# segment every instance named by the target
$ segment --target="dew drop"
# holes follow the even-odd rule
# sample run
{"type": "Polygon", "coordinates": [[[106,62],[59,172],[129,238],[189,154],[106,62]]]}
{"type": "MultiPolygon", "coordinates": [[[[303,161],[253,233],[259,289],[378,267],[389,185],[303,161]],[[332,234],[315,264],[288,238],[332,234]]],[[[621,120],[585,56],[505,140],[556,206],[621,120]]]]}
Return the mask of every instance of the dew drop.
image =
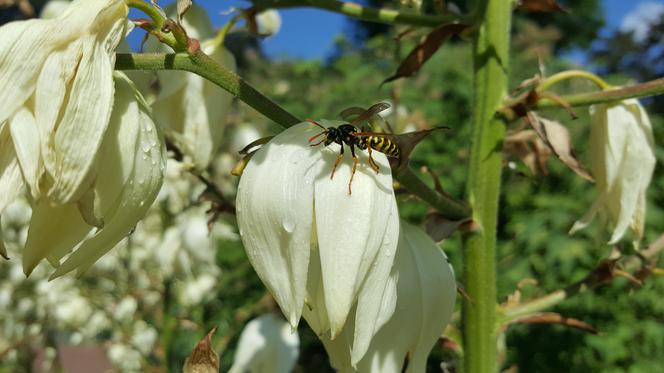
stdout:
{"type": "Polygon", "coordinates": [[[282,224],[284,229],[288,232],[291,233],[293,232],[295,227],[295,223],[293,221],[289,220],[285,220],[282,224]]]}

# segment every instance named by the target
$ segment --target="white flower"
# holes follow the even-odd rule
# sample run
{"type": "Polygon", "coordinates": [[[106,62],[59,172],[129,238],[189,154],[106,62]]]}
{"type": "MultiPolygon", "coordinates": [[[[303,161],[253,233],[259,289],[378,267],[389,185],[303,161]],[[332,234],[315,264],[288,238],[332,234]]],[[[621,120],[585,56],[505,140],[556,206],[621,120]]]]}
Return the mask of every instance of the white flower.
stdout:
{"type": "MultiPolygon", "coordinates": [[[[35,200],[46,197],[53,203],[62,204],[74,202],[85,193],[94,179],[95,173],[91,171],[110,118],[114,92],[113,79],[114,50],[126,31],[127,7],[122,0],[77,0],[57,18],[45,20],[40,19],[10,23],[0,28],[0,73],[3,78],[0,84],[0,126],[10,132],[17,160],[20,166],[25,184],[35,200]]],[[[5,188],[16,183],[14,179],[5,179],[0,180],[5,188]]],[[[8,153],[12,147],[3,147],[0,152],[8,153]]]]}
{"type": "Polygon", "coordinates": [[[453,270],[442,250],[420,229],[402,221],[398,248],[388,287],[396,286],[396,307],[392,314],[393,304],[383,304],[377,323],[382,325],[362,356],[353,353],[352,343],[353,333],[357,333],[357,323],[354,330],[348,325],[336,340],[322,339],[329,355],[333,366],[341,372],[368,372],[397,373],[402,372],[404,362],[408,357],[408,366],[405,372],[425,372],[427,356],[451,319],[454,309],[456,294],[456,284],[453,270]]]}
{"type": "Polygon", "coordinates": [[[140,351],[144,356],[148,356],[154,350],[154,346],[158,338],[158,332],[149,324],[142,320],[138,320],[133,326],[134,329],[132,333],[131,338],[132,345],[140,351]]]}
{"type": "Polygon", "coordinates": [[[288,373],[292,371],[299,353],[299,337],[296,331],[292,330],[289,324],[282,319],[273,314],[266,314],[250,321],[244,328],[240,336],[232,367],[230,368],[229,373],[242,373],[246,372],[257,373],[288,373]]]}
{"type": "MultiPolygon", "coordinates": [[[[166,128],[168,132],[197,169],[204,170],[212,160],[221,143],[226,114],[229,110],[232,98],[231,94],[221,89],[213,83],[195,74],[178,71],[159,71],[157,75],[159,79],[161,89],[152,106],[156,121],[166,128]]],[[[232,54],[222,46],[215,45],[213,41],[215,34],[210,20],[205,9],[194,3],[183,17],[183,26],[190,37],[201,39],[201,49],[213,59],[231,70],[235,70],[235,60],[232,54]]],[[[150,49],[156,50],[166,48],[161,44],[155,46],[151,43],[150,49]]],[[[175,12],[174,5],[169,8],[171,13],[175,12]]]]}
{"type": "Polygon", "coordinates": [[[143,372],[142,365],[143,359],[140,352],[130,346],[120,343],[113,343],[108,349],[108,355],[109,359],[116,368],[123,372],[143,372]]]}
{"type": "Polygon", "coordinates": [[[656,163],[654,152],[654,141],[649,117],[637,99],[629,99],[616,103],[591,106],[590,111],[592,119],[590,146],[592,174],[596,181],[596,187],[599,195],[589,210],[572,228],[570,233],[586,227],[594,218],[598,212],[603,219],[608,219],[614,228],[608,244],[616,244],[630,227],[633,233],[632,238],[636,245],[642,237],[645,220],[646,194],[656,163]]]}
{"type": "Polygon", "coordinates": [[[56,277],[78,267],[80,274],[129,232],[146,211],[160,185],[163,155],[160,137],[141,97],[127,78],[113,73],[115,49],[127,30],[127,7],[123,0],[76,0],[55,19],[14,22],[0,28],[0,103],[0,144],[5,144],[0,149],[0,211],[26,187],[32,198],[32,214],[23,259],[24,272],[28,275],[44,257],[54,266],[79,243],[86,239],[56,272],[56,277]],[[98,231],[85,239],[95,226],[98,231]]]}
{"type": "Polygon", "coordinates": [[[112,118],[96,158],[98,172],[95,182],[78,204],[52,205],[45,201],[33,205],[33,212],[23,258],[25,272],[29,274],[41,259],[46,258],[57,268],[52,277],[60,276],[75,269],[81,274],[130,232],[147,211],[161,186],[164,154],[163,139],[151,118],[146,104],[131,82],[122,73],[116,73],[116,95],[112,118]],[[64,263],[58,266],[60,260],[81,241],[83,241],[64,263]],[[94,226],[101,227],[92,235],[86,238],[94,226]]]}
{"type": "MultiPolygon", "coordinates": [[[[389,164],[383,154],[373,152],[374,160],[381,166],[378,175],[368,165],[366,152],[356,150],[360,160],[352,185],[352,194],[347,193],[352,164],[348,150],[331,181],[330,173],[339,152],[339,145],[311,147],[307,140],[320,132],[320,128],[304,122],[285,130],[256,152],[244,171],[239,184],[236,207],[240,234],[250,261],[260,278],[272,294],[293,327],[298,324],[304,305],[308,322],[319,335],[326,334],[333,338],[340,333],[352,309],[358,307],[357,318],[375,318],[393,260],[398,237],[398,217],[389,164]]],[[[374,334],[370,331],[357,336],[365,343],[374,334]]],[[[322,120],[322,126],[339,126],[341,122],[322,120]]]]}
{"type": "Polygon", "coordinates": [[[209,298],[214,295],[213,290],[218,281],[217,276],[205,273],[193,279],[183,283],[179,283],[177,287],[178,303],[185,307],[191,307],[200,304],[204,299],[209,298]]]}
{"type": "Polygon", "coordinates": [[[274,35],[278,33],[281,27],[281,19],[280,15],[278,11],[273,9],[267,9],[255,15],[255,19],[257,28],[257,33],[262,36],[270,36],[274,35]]]}

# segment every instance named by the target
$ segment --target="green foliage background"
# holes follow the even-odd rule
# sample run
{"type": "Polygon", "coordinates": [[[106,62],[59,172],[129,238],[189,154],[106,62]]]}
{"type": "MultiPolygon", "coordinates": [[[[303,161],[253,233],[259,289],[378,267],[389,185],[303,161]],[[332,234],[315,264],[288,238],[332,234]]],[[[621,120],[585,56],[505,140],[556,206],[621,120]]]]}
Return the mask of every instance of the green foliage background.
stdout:
{"type": "MultiPolygon", "coordinates": [[[[463,197],[470,131],[471,67],[469,43],[458,41],[445,45],[415,77],[382,86],[381,81],[392,73],[400,56],[405,56],[415,40],[406,40],[397,46],[389,33],[367,40],[363,49],[356,49],[348,42],[339,40],[336,57],[326,64],[308,61],[255,61],[246,72],[249,80],[258,83],[261,89],[290,111],[302,117],[329,118],[348,106],[365,106],[398,95],[409,114],[398,119],[396,128],[408,122],[431,126],[443,124],[453,128],[451,132],[433,134],[418,147],[412,162],[415,169],[426,166],[435,172],[446,191],[458,197],[463,197]],[[289,89],[285,91],[279,82],[287,82],[289,89]]],[[[504,170],[498,238],[499,301],[504,301],[522,279],[535,279],[537,284],[523,287],[523,298],[536,297],[564,287],[582,279],[611,253],[597,223],[573,236],[567,234],[570,227],[590,206],[595,196],[594,188],[552,158],[549,162],[549,175],[533,175],[516,159],[517,168],[504,170]]],[[[664,289],[664,280],[650,277],[640,289],[622,278],[567,300],[551,311],[587,322],[600,332],[596,335],[558,326],[547,325],[511,327],[506,334],[507,352],[503,368],[515,367],[524,372],[579,372],[612,371],[657,372],[664,354],[664,305],[659,300],[664,289]]],[[[511,71],[511,86],[515,87],[522,81],[537,74],[540,55],[548,76],[561,70],[577,67],[555,56],[561,35],[534,26],[529,20],[519,19],[520,28],[529,27],[530,35],[515,35],[511,71]]],[[[657,149],[658,164],[649,195],[645,245],[653,241],[664,232],[663,193],[664,179],[660,165],[664,157],[664,149],[660,143],[657,149]]],[[[575,140],[575,147],[582,161],[589,158],[586,143],[589,133],[588,108],[576,108],[579,119],[573,120],[561,110],[549,110],[541,114],[565,123],[575,140]]],[[[402,196],[400,206],[401,217],[420,224],[428,210],[425,204],[409,196],[402,196]]],[[[316,339],[305,338],[300,364],[302,371],[313,371],[313,366],[320,367],[320,350],[306,344],[316,339]]],[[[454,236],[441,245],[455,266],[460,269],[462,260],[459,236],[454,236]]],[[[592,85],[576,81],[560,86],[559,92],[594,90],[592,85]]],[[[651,117],[656,139],[662,138],[664,119],[656,114],[651,117]]],[[[603,77],[616,85],[628,83],[629,71],[603,77]]],[[[437,371],[442,353],[436,346],[430,358],[432,371],[437,371]]],[[[631,245],[626,240],[621,248],[629,253],[631,245]]],[[[422,174],[423,179],[430,180],[430,175],[422,174]]]]}
{"type": "MultiPolygon", "coordinates": [[[[412,36],[395,43],[396,29],[360,33],[375,36],[369,40],[338,41],[334,57],[327,61],[278,61],[245,57],[241,75],[288,110],[302,118],[335,118],[338,112],[349,106],[365,106],[395,97],[408,111],[390,121],[399,131],[411,124],[422,127],[445,124],[453,130],[429,136],[417,149],[411,163],[416,171],[426,166],[435,173],[446,192],[463,199],[470,137],[471,55],[468,40],[454,40],[443,47],[416,76],[381,86],[380,82],[392,72],[418,39],[412,36]]],[[[605,238],[592,227],[573,236],[566,234],[570,227],[589,207],[595,195],[593,186],[576,176],[555,159],[549,160],[549,175],[533,175],[514,158],[516,169],[504,168],[498,232],[498,296],[502,303],[523,279],[534,279],[538,284],[525,286],[522,290],[524,299],[537,297],[579,281],[611,253],[605,238]]],[[[640,289],[622,278],[564,301],[552,311],[590,323],[600,332],[596,335],[553,325],[522,325],[511,327],[506,334],[506,352],[503,368],[514,367],[523,372],[659,372],[664,354],[664,280],[650,276],[640,289]]],[[[161,344],[165,353],[146,362],[155,371],[179,371],[186,356],[206,331],[217,325],[216,349],[221,350],[221,372],[229,369],[241,328],[251,317],[270,309],[264,288],[250,266],[239,242],[220,242],[216,260],[222,271],[218,295],[192,315],[168,300],[170,285],[166,284],[164,306],[158,315],[145,315],[145,320],[159,328],[161,344]],[[180,327],[177,320],[189,320],[201,327],[196,329],[180,327]]],[[[598,1],[567,1],[587,23],[579,24],[560,15],[551,18],[519,16],[515,21],[511,70],[511,87],[539,72],[540,56],[547,74],[574,67],[557,56],[569,46],[588,46],[602,20],[597,14],[598,1]]],[[[664,176],[661,165],[664,160],[664,146],[660,143],[657,148],[658,163],[649,193],[645,246],[664,233],[664,176]]],[[[631,73],[642,80],[655,78],[661,73],[640,65],[634,73],[615,59],[644,46],[629,45],[620,34],[606,43],[624,41],[615,47],[623,54],[596,52],[596,62],[606,65],[607,79],[614,84],[627,83],[631,73]]],[[[301,345],[297,372],[332,372],[322,347],[303,321],[299,329],[301,345]]],[[[582,162],[590,157],[585,147],[590,128],[586,108],[578,108],[579,119],[572,120],[561,110],[551,110],[541,114],[560,120],[569,128],[582,162]]],[[[429,208],[425,204],[408,195],[399,195],[400,216],[414,223],[422,223],[429,208]]],[[[248,122],[270,134],[278,133],[280,128],[242,104],[237,104],[234,124],[248,122]]],[[[460,238],[457,233],[441,245],[459,273],[462,263],[460,238]]],[[[436,345],[430,358],[429,371],[439,371],[440,361],[454,359],[454,355],[436,345]]],[[[652,116],[655,139],[664,139],[664,116],[657,114],[652,116]]],[[[561,92],[594,89],[589,84],[575,82],[560,87],[561,92]]],[[[651,113],[663,112],[654,100],[645,100],[651,113]]],[[[0,361],[0,372],[17,371],[15,366],[7,367],[0,361]]],[[[630,245],[625,241],[621,248],[629,253],[630,245]]],[[[231,139],[235,128],[230,126],[227,138],[231,139]]],[[[429,181],[431,176],[423,173],[422,178],[429,181]]],[[[232,223],[233,217],[223,217],[232,223]]]]}

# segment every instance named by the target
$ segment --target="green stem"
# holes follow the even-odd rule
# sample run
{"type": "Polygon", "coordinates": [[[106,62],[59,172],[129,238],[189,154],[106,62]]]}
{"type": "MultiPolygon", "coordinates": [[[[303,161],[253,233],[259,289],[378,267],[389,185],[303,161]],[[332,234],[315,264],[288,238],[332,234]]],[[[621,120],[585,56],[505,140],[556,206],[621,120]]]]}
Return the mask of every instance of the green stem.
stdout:
{"type": "MultiPolygon", "coordinates": [[[[560,96],[561,99],[571,106],[585,106],[597,104],[614,102],[632,98],[644,97],[664,94],[664,78],[661,78],[627,87],[612,88],[604,91],[560,96]]],[[[561,106],[554,101],[549,99],[540,99],[532,109],[541,109],[561,106]]]]}
{"type": "Polygon", "coordinates": [[[192,72],[209,80],[235,96],[262,114],[283,126],[289,127],[302,121],[289,113],[257,90],[232,71],[226,68],[200,51],[192,55],[184,54],[117,54],[115,68],[119,70],[180,70],[192,72]]]}
{"type": "Polygon", "coordinates": [[[464,352],[464,370],[471,373],[496,373],[497,346],[496,333],[496,278],[495,261],[496,227],[502,163],[502,151],[505,132],[505,123],[496,113],[507,93],[509,57],[509,38],[511,11],[510,2],[505,0],[489,0],[484,2],[478,2],[481,22],[473,44],[474,93],[473,112],[473,129],[467,193],[473,212],[472,217],[478,227],[464,235],[464,258],[463,281],[469,300],[464,300],[462,308],[462,325],[464,352]]]}
{"type": "Polygon", "coordinates": [[[186,35],[179,25],[173,24],[170,31],[164,31],[168,21],[171,22],[161,10],[143,0],[125,0],[125,4],[130,7],[137,9],[145,13],[148,17],[152,19],[152,24],[144,29],[148,32],[158,38],[160,41],[169,46],[176,52],[182,52],[187,51],[188,45],[188,39],[186,35]]]}
{"type": "Polygon", "coordinates": [[[359,4],[351,2],[345,2],[334,0],[260,0],[254,1],[254,5],[258,11],[273,8],[281,8],[312,7],[346,15],[366,21],[379,23],[408,25],[415,26],[435,27],[447,23],[453,23],[457,22],[464,23],[470,21],[469,17],[453,14],[427,15],[405,12],[401,12],[394,10],[365,7],[359,4]]]}
{"type": "Polygon", "coordinates": [[[581,70],[568,70],[553,75],[541,81],[537,87],[537,91],[541,92],[549,89],[556,84],[574,78],[583,78],[592,81],[596,86],[602,90],[610,88],[610,85],[598,76],[594,74],[587,71],[581,70]]]}
{"type": "Polygon", "coordinates": [[[164,15],[156,8],[150,4],[143,0],[125,0],[125,4],[130,7],[132,7],[143,12],[155,22],[155,26],[161,28],[165,20],[164,15]]]}
{"type": "MultiPolygon", "coordinates": [[[[116,54],[116,61],[115,68],[119,70],[181,70],[195,73],[207,79],[235,96],[271,120],[284,127],[289,127],[302,121],[275,103],[237,75],[199,51],[192,55],[183,53],[177,54],[116,54]]],[[[470,216],[468,205],[447,196],[439,194],[426,186],[424,182],[410,170],[406,170],[396,177],[407,188],[435,208],[444,216],[452,220],[457,220],[470,216]]]]}

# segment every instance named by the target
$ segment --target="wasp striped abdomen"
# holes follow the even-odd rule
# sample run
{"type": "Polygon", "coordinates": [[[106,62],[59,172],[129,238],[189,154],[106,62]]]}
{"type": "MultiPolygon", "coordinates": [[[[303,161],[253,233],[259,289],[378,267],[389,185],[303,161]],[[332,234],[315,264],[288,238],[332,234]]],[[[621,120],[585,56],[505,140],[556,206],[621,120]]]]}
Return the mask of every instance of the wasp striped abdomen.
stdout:
{"type": "Polygon", "coordinates": [[[365,146],[367,145],[371,147],[372,149],[385,154],[391,157],[400,157],[400,150],[395,142],[386,137],[378,136],[367,136],[361,138],[361,142],[363,142],[365,146]]]}

